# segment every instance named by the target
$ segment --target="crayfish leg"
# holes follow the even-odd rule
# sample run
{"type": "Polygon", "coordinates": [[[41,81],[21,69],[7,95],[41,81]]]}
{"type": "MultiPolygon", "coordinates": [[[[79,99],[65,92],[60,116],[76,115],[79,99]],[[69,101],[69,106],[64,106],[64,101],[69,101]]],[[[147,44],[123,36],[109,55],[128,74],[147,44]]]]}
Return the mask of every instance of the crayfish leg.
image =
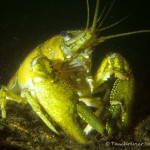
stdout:
{"type": "Polygon", "coordinates": [[[96,130],[103,136],[107,133],[105,131],[105,127],[104,125],[96,116],[83,102],[79,102],[77,105],[77,110],[81,118],[85,120],[92,128],[96,130]]]}
{"type": "Polygon", "coordinates": [[[7,100],[10,100],[18,102],[25,102],[25,100],[23,98],[9,90],[10,89],[5,86],[3,84],[0,91],[0,109],[2,112],[2,118],[6,118],[6,112],[5,108],[7,103],[7,100]]]}

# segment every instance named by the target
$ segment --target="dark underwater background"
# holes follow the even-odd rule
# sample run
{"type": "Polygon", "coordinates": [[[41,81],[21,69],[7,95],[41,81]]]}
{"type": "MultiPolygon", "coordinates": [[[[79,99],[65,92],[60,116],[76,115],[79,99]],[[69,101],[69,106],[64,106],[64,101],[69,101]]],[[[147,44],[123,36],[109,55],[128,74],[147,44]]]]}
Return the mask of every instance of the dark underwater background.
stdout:
{"type": "MultiPolygon", "coordinates": [[[[22,1],[16,0],[0,0],[0,84],[6,84],[13,75],[19,66],[22,61],[32,49],[46,40],[55,35],[61,33],[61,31],[69,30],[84,29],[86,25],[87,12],[86,11],[86,0],[40,0],[26,0],[22,1]]],[[[133,113],[133,124],[137,124],[146,118],[150,115],[150,33],[145,33],[141,34],[133,35],[127,37],[123,37],[110,40],[107,41],[95,49],[93,56],[93,71],[95,71],[98,66],[107,53],[111,51],[120,53],[127,59],[131,66],[132,66],[136,81],[136,90],[135,103],[133,113]]],[[[110,25],[116,22],[122,18],[129,15],[127,19],[122,22],[114,27],[109,29],[101,34],[103,36],[126,32],[139,30],[146,29],[150,29],[150,4],[149,0],[143,0],[145,1],[137,0],[116,0],[116,1],[112,9],[104,23],[103,27],[110,25]]],[[[95,0],[89,0],[90,8],[90,23],[92,22],[95,5],[95,0]]],[[[111,6],[112,0],[102,0],[100,5],[101,11],[107,1],[111,6]]]]}

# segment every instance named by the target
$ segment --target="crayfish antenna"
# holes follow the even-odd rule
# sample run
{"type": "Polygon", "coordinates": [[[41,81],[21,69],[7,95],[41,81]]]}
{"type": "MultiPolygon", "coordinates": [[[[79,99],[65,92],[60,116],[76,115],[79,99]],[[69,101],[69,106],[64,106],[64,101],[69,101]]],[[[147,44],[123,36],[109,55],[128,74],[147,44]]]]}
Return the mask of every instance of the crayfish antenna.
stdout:
{"type": "Polygon", "coordinates": [[[97,26],[98,15],[99,9],[100,0],[97,0],[96,2],[96,6],[94,15],[93,22],[91,29],[91,34],[94,34],[96,30],[97,26]]]}
{"type": "Polygon", "coordinates": [[[150,33],[150,30],[138,30],[140,31],[135,31],[129,32],[118,34],[113,35],[103,36],[98,39],[98,43],[101,43],[107,40],[116,38],[121,37],[128,36],[136,34],[145,33],[150,33]]]}
{"type": "Polygon", "coordinates": [[[89,1],[87,0],[87,18],[86,29],[90,28],[89,27],[89,15],[90,17],[89,10],[89,1]]]}
{"type": "Polygon", "coordinates": [[[110,7],[104,17],[103,16],[103,12],[104,14],[106,7],[107,9],[108,2],[107,4],[104,8],[98,20],[99,22],[100,20],[100,23],[98,27],[97,28],[98,31],[102,26],[110,12],[115,2],[115,0],[113,0],[112,5],[111,3],[110,7]],[[103,18],[101,21],[102,16],[103,18]]]}

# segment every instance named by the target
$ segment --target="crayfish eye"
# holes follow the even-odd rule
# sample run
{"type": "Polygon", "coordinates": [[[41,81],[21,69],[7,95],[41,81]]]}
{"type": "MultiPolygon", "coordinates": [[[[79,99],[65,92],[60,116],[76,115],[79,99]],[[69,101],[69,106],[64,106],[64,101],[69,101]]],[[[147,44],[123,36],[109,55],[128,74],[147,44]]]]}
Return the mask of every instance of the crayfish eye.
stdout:
{"type": "Polygon", "coordinates": [[[61,34],[61,36],[65,39],[63,40],[67,41],[71,39],[70,33],[69,35],[66,31],[62,31],[61,34]]]}
{"type": "Polygon", "coordinates": [[[62,38],[63,37],[69,36],[68,35],[66,31],[62,31],[61,34],[62,38]]]}

